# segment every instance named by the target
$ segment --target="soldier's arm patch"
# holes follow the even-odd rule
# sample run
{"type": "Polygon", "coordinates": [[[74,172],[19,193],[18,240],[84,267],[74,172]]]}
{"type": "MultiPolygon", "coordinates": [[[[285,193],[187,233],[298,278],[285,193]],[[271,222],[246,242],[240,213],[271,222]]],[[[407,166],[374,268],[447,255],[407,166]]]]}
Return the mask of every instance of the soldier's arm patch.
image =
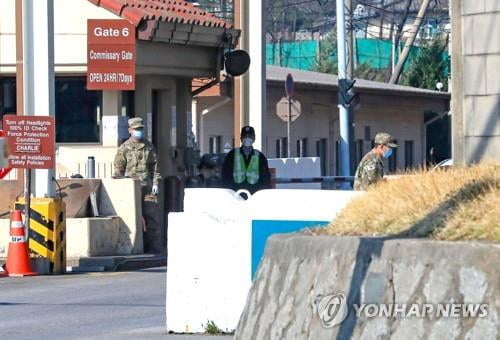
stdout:
{"type": "Polygon", "coordinates": [[[371,163],[372,164],[368,164],[365,168],[366,171],[371,172],[369,171],[374,171],[376,167],[375,164],[371,163]]]}

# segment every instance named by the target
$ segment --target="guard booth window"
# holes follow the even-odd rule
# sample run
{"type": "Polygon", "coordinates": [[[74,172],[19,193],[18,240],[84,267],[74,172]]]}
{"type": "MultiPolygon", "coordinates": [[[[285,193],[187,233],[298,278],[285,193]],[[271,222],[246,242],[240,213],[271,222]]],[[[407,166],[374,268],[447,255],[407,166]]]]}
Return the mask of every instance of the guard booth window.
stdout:
{"type": "MultiPolygon", "coordinates": [[[[86,91],[86,79],[83,77],[55,77],[55,105],[56,127],[56,142],[61,143],[100,143],[101,103],[101,91],[86,91]]],[[[16,114],[16,81],[15,77],[0,77],[0,118],[6,114],[16,114]]]]}
{"type": "Polygon", "coordinates": [[[101,91],[87,91],[85,77],[56,77],[55,84],[56,143],[100,143],[101,103],[102,100],[101,91]]]}
{"type": "Polygon", "coordinates": [[[16,115],[16,87],[15,81],[16,81],[14,77],[0,77],[0,126],[3,116],[4,115],[9,114],[16,115]]]}

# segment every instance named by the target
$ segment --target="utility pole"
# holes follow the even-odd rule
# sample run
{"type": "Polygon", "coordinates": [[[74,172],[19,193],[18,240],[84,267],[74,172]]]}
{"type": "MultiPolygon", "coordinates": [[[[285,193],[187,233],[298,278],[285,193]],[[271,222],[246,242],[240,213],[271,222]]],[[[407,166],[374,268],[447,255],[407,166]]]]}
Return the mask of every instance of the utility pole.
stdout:
{"type": "MultiPolygon", "coordinates": [[[[355,61],[354,34],[352,15],[352,0],[345,0],[345,6],[347,13],[347,55],[347,80],[354,80],[355,61]]],[[[351,156],[350,159],[351,162],[350,167],[350,171],[356,168],[354,153],[354,142],[355,134],[354,127],[355,115],[354,108],[351,106],[348,107],[349,125],[349,152],[351,156]]]]}
{"type": "MultiPolygon", "coordinates": [[[[244,80],[245,74],[241,77],[237,77],[233,78],[234,84],[233,92],[234,104],[234,122],[233,127],[234,143],[233,147],[238,147],[240,139],[240,132],[242,125],[244,106],[245,106],[243,102],[244,98],[244,87],[245,85],[244,80]]],[[[244,15],[243,17],[244,9],[243,11],[241,0],[234,0],[233,7],[234,27],[241,30],[244,25],[244,15]]],[[[242,31],[242,35],[239,40],[238,48],[244,49],[246,37],[242,31]]]]}
{"type": "MultiPolygon", "coordinates": [[[[24,106],[23,110],[25,115],[46,116],[55,116],[54,91],[54,5],[53,0],[31,1],[33,0],[22,0],[22,11],[23,19],[22,24],[24,68],[23,66],[24,100],[24,106]]],[[[54,169],[38,169],[34,171],[35,175],[34,181],[35,197],[55,197],[55,189],[53,181],[55,177],[55,173],[54,169]]]]}
{"type": "Polygon", "coordinates": [[[393,72],[389,81],[390,84],[396,84],[398,81],[402,71],[405,63],[408,57],[410,50],[413,45],[421,25],[423,19],[426,13],[430,0],[423,0],[420,8],[411,30],[410,35],[407,39],[403,50],[401,54],[397,64],[393,72]]]}
{"type": "Polygon", "coordinates": [[[254,127],[256,135],[254,146],[255,148],[266,152],[264,141],[264,137],[266,134],[265,127],[266,97],[266,73],[265,36],[266,28],[263,9],[263,0],[243,0],[247,14],[245,23],[243,27],[243,34],[248,38],[248,50],[251,60],[250,66],[246,76],[248,80],[248,92],[244,93],[249,97],[245,103],[247,105],[245,115],[248,115],[248,124],[254,127]]]}
{"type": "Polygon", "coordinates": [[[350,147],[349,143],[350,139],[349,118],[349,112],[346,106],[341,99],[342,91],[341,86],[346,80],[346,42],[345,21],[344,0],[337,0],[336,3],[337,39],[338,59],[338,77],[339,85],[338,89],[339,95],[339,101],[338,105],[339,109],[340,139],[340,166],[341,176],[350,176],[350,147]]]}

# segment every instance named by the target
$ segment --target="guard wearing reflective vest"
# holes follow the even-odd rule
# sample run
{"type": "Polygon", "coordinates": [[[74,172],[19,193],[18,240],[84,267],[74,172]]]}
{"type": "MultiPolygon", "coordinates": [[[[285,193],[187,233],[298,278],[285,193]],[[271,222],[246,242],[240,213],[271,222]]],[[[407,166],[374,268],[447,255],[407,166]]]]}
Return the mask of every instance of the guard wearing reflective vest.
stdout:
{"type": "Polygon", "coordinates": [[[238,148],[234,148],[229,152],[225,158],[222,171],[222,178],[224,187],[235,190],[244,189],[248,190],[252,194],[259,190],[271,188],[270,173],[268,166],[267,158],[259,151],[253,148],[253,144],[255,140],[255,132],[252,126],[244,126],[241,131],[241,140],[242,146],[238,148]]]}

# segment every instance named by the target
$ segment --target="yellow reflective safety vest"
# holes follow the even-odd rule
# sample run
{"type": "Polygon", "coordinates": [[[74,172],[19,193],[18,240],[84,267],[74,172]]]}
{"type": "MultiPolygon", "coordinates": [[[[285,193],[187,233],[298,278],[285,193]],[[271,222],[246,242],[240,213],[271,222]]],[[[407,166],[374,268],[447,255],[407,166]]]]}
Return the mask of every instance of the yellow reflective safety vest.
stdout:
{"type": "Polygon", "coordinates": [[[236,148],[234,155],[233,178],[234,182],[238,184],[242,183],[246,180],[250,184],[256,184],[259,179],[259,153],[256,149],[254,151],[249,164],[246,168],[242,153],[240,148],[236,148]]]}

